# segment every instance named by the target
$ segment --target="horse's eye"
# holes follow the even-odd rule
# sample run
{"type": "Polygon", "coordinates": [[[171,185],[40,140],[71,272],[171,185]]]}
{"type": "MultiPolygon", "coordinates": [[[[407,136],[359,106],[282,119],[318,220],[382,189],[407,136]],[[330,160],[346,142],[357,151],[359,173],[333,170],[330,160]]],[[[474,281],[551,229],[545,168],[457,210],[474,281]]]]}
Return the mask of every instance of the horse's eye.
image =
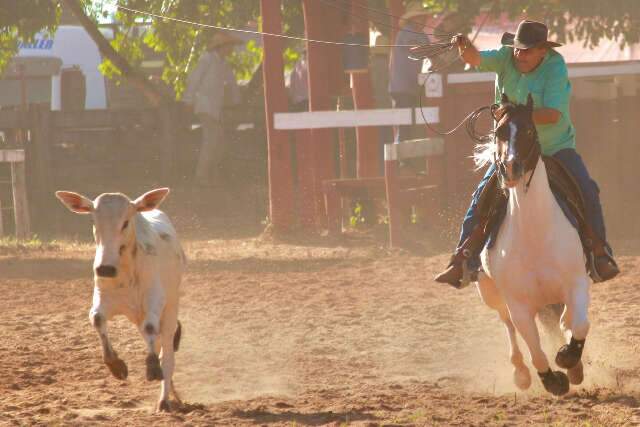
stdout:
{"type": "Polygon", "coordinates": [[[128,227],[129,223],[128,219],[127,221],[124,222],[122,227],[122,231],[123,231],[128,227]]]}

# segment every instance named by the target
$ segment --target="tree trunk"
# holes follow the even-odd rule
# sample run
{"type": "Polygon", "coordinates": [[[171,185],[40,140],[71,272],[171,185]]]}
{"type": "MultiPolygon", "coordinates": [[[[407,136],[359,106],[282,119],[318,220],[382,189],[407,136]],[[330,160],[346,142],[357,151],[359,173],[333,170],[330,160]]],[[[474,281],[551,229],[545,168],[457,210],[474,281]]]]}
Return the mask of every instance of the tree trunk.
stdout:
{"type": "Polygon", "coordinates": [[[81,24],[95,43],[102,55],[110,60],[121,72],[125,79],[144,94],[152,105],[157,106],[163,103],[173,101],[162,94],[159,89],[152,84],[144,75],[133,69],[126,59],[117,52],[99,30],[96,24],[85,14],[83,9],[78,0],[63,0],[64,5],[71,11],[81,24]]]}

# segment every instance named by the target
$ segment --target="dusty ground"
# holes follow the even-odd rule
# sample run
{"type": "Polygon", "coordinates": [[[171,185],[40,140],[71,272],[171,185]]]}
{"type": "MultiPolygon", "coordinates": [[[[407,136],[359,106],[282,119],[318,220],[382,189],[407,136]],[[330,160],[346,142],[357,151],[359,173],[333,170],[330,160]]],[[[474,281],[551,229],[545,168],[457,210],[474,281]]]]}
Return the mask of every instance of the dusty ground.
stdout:
{"type": "Polygon", "coordinates": [[[446,255],[414,255],[404,252],[389,252],[374,242],[342,245],[315,243],[311,245],[274,244],[255,238],[185,241],[190,264],[183,285],[181,318],[184,328],[182,347],[177,356],[176,386],[188,403],[171,414],[152,414],[160,384],[144,381],[144,344],[134,328],[123,319],[109,324],[115,348],[129,366],[129,380],[122,382],[112,378],[101,361],[98,339],[86,319],[91,299],[91,246],[61,245],[25,250],[7,248],[0,250],[0,425],[242,425],[247,424],[306,425],[530,425],[611,426],[640,424],[640,361],[637,356],[640,346],[640,258],[633,253],[619,258],[625,274],[616,280],[592,287],[592,332],[586,346],[586,381],[563,398],[549,397],[535,378],[530,392],[517,392],[512,384],[506,335],[496,316],[482,304],[473,288],[457,291],[435,284],[430,277],[445,263],[446,255]]]}

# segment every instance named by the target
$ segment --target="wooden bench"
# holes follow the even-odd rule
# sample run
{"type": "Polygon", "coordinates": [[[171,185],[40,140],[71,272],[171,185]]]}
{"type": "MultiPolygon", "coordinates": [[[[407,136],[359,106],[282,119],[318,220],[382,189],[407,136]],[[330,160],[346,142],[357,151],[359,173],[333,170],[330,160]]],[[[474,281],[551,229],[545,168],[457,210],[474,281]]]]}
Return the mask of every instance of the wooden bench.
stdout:
{"type": "MultiPolygon", "coordinates": [[[[23,149],[5,149],[0,151],[0,162],[8,162],[11,166],[11,181],[16,238],[21,239],[27,239],[30,235],[30,227],[29,214],[26,191],[25,174],[25,154],[23,149]]],[[[0,206],[0,237],[5,233],[2,227],[2,212],[5,208],[0,206]]]]}
{"type": "Polygon", "coordinates": [[[342,198],[386,199],[387,203],[391,246],[402,246],[401,230],[402,226],[402,212],[414,204],[424,204],[428,198],[441,199],[440,195],[444,188],[444,170],[442,156],[444,152],[444,140],[439,137],[404,141],[398,144],[385,144],[385,176],[380,177],[327,180],[323,182],[328,233],[332,235],[340,234],[342,230],[342,198]],[[400,175],[400,161],[419,157],[426,157],[426,170],[425,174],[400,175]]]}

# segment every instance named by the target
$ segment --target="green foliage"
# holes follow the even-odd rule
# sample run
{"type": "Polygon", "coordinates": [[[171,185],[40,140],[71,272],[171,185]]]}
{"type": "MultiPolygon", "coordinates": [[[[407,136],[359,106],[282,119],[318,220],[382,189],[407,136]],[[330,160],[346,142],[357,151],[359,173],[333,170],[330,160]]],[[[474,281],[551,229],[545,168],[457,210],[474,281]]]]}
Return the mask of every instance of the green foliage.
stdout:
{"type": "Polygon", "coordinates": [[[2,0],[0,3],[0,73],[10,58],[16,54],[18,47],[18,36],[27,41],[32,39],[35,34],[41,31],[53,32],[56,28],[59,16],[59,12],[55,3],[49,0],[2,0]]]}
{"type": "Polygon", "coordinates": [[[430,9],[439,12],[454,12],[460,15],[461,32],[466,32],[470,29],[473,18],[483,11],[489,11],[492,16],[496,17],[502,13],[506,13],[510,18],[516,20],[525,15],[529,18],[540,20],[547,23],[551,33],[555,35],[560,42],[579,40],[583,40],[585,47],[597,46],[600,40],[605,37],[618,40],[622,47],[640,41],[640,28],[637,24],[640,19],[640,0],[617,0],[613,2],[607,2],[600,0],[423,0],[423,4],[430,9]]]}
{"type": "MultiPolygon", "coordinates": [[[[475,16],[489,9],[494,16],[504,13],[516,20],[523,14],[549,23],[551,32],[561,41],[582,39],[586,46],[594,46],[604,37],[615,38],[623,45],[640,42],[640,0],[617,0],[613,2],[592,0],[423,0],[424,5],[435,12],[455,12],[458,16],[456,29],[462,32],[468,31],[475,16]]],[[[118,22],[116,35],[111,45],[136,67],[140,65],[143,54],[148,49],[160,54],[164,59],[163,80],[173,86],[179,94],[183,89],[187,73],[194,67],[208,39],[215,30],[176,22],[133,15],[120,10],[114,17],[118,22]],[[140,32],[141,25],[149,29],[140,32]]],[[[259,26],[260,2],[256,0],[119,0],[120,5],[174,18],[205,24],[227,27],[244,28],[252,21],[259,26]]],[[[53,32],[58,24],[61,13],[60,0],[0,0],[0,70],[16,52],[18,37],[28,41],[39,31],[53,32]]],[[[258,66],[262,57],[261,48],[254,42],[248,42],[244,52],[234,54],[230,59],[239,80],[247,80],[258,66]]],[[[282,0],[283,30],[286,35],[304,36],[301,0],[282,0]]],[[[107,4],[114,5],[114,0],[79,0],[86,12],[96,23],[107,15],[107,4]]],[[[285,63],[288,70],[297,59],[302,43],[288,40],[285,55],[285,63]]],[[[376,26],[385,33],[389,31],[389,16],[369,11],[370,19],[379,22],[376,26]]],[[[106,62],[100,67],[103,73],[117,79],[120,75],[112,63],[106,62]]],[[[387,12],[385,0],[368,0],[369,7],[387,12]]]]}
{"type": "Polygon", "coordinates": [[[350,226],[354,228],[364,225],[366,221],[363,210],[363,206],[360,202],[356,202],[355,206],[349,220],[350,226]]]}

